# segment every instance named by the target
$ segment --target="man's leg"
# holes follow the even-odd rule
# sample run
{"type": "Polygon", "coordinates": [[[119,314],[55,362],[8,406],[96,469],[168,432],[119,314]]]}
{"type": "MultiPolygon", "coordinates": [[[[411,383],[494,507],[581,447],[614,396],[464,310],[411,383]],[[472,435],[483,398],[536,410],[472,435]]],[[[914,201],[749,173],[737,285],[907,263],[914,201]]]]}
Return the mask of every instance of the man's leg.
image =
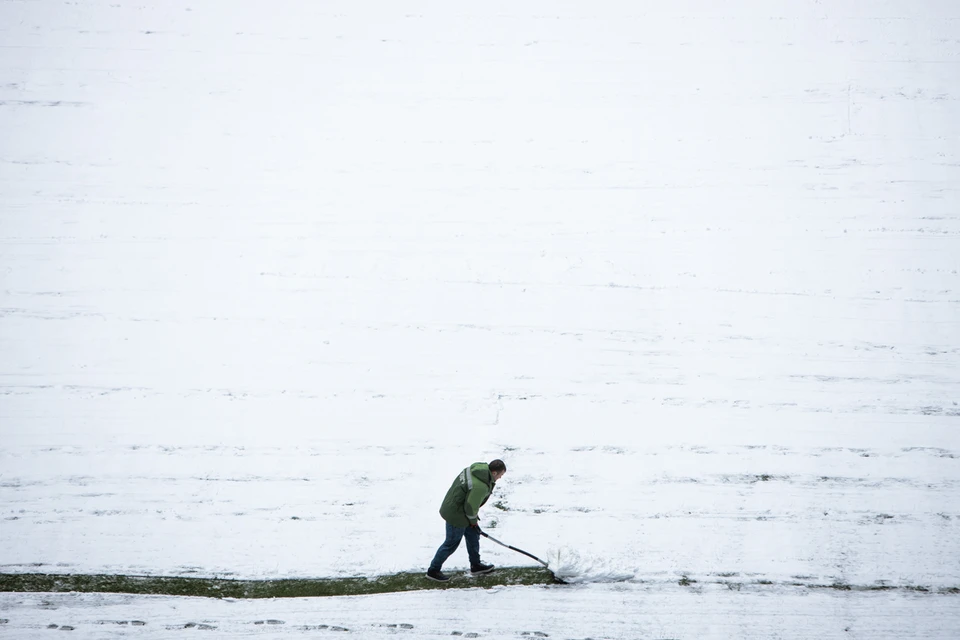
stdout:
{"type": "Polygon", "coordinates": [[[481,565],[479,551],[479,529],[475,527],[469,527],[464,530],[463,536],[466,540],[466,546],[470,562],[471,568],[481,565]]]}
{"type": "MultiPolygon", "coordinates": [[[[460,542],[464,535],[464,529],[446,523],[446,538],[443,544],[439,547],[433,560],[430,565],[429,569],[433,571],[439,571],[446,560],[459,546],[460,542]]],[[[468,540],[468,549],[470,544],[468,540]]]]}

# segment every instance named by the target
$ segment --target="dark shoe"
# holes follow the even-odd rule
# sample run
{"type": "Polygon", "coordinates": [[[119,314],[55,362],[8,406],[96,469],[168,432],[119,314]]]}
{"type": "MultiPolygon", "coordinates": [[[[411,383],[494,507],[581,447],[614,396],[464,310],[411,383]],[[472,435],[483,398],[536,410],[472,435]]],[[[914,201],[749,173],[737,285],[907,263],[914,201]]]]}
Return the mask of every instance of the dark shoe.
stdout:
{"type": "Polygon", "coordinates": [[[451,578],[438,570],[429,569],[426,574],[426,578],[439,582],[445,582],[451,578]]]}
{"type": "Polygon", "coordinates": [[[481,563],[479,564],[471,566],[471,575],[481,575],[490,573],[495,569],[494,565],[481,563]]]}

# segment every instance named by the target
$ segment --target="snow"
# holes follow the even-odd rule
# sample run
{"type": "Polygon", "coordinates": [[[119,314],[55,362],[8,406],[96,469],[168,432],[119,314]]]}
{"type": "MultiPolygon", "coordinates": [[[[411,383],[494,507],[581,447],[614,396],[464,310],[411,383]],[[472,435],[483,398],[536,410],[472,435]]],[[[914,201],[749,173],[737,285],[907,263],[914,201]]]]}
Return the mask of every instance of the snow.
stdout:
{"type": "Polygon", "coordinates": [[[588,583],[621,582],[629,581],[637,575],[637,570],[628,570],[611,565],[609,560],[593,557],[584,557],[574,549],[564,547],[549,555],[548,567],[557,578],[568,584],[588,583]]]}
{"type": "MultiPolygon", "coordinates": [[[[412,593],[328,600],[249,602],[74,594],[0,594],[0,629],[27,639],[67,624],[78,637],[166,637],[209,625],[225,637],[353,634],[361,637],[548,634],[566,638],[957,637],[958,596],[911,591],[960,587],[960,172],[960,6],[953,2],[749,1],[482,3],[297,2],[10,0],[0,10],[0,570],[269,578],[372,575],[425,568],[444,535],[437,508],[454,475],[468,463],[500,457],[509,466],[481,522],[496,538],[547,560],[572,586],[412,593]],[[832,584],[892,591],[837,591],[832,584]]],[[[503,566],[536,563],[484,540],[483,559],[503,566]]],[[[467,565],[460,549],[446,568],[467,565]]]]}
{"type": "Polygon", "coordinates": [[[820,637],[828,639],[858,637],[951,637],[960,621],[954,598],[880,593],[863,594],[854,598],[834,593],[735,591],[722,587],[692,592],[677,585],[624,589],[615,584],[582,587],[467,589],[322,599],[221,600],[101,594],[0,594],[0,607],[21,619],[16,638],[51,638],[50,624],[74,626],[70,639],[86,632],[96,638],[248,637],[265,638],[472,638],[537,637],[564,638],[723,638],[820,637]]]}

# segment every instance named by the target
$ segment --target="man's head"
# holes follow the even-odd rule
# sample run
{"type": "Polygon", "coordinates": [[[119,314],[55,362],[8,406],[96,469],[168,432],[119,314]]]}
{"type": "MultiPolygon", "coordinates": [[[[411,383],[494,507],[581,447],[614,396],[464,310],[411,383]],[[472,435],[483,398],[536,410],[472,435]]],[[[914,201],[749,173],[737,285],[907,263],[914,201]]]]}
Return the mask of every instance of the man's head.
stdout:
{"type": "Polygon", "coordinates": [[[488,464],[494,482],[498,481],[506,472],[506,467],[504,462],[499,459],[495,459],[488,464]]]}

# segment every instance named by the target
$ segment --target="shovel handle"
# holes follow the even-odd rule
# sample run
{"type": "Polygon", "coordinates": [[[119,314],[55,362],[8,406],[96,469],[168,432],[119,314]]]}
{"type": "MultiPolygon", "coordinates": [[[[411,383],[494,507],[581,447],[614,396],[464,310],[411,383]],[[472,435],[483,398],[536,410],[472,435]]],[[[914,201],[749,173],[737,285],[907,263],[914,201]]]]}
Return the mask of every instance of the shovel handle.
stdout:
{"type": "Polygon", "coordinates": [[[504,547],[527,556],[538,562],[545,567],[549,568],[548,564],[534,555],[520,549],[504,543],[489,535],[480,529],[479,533],[484,537],[504,547]]]}

